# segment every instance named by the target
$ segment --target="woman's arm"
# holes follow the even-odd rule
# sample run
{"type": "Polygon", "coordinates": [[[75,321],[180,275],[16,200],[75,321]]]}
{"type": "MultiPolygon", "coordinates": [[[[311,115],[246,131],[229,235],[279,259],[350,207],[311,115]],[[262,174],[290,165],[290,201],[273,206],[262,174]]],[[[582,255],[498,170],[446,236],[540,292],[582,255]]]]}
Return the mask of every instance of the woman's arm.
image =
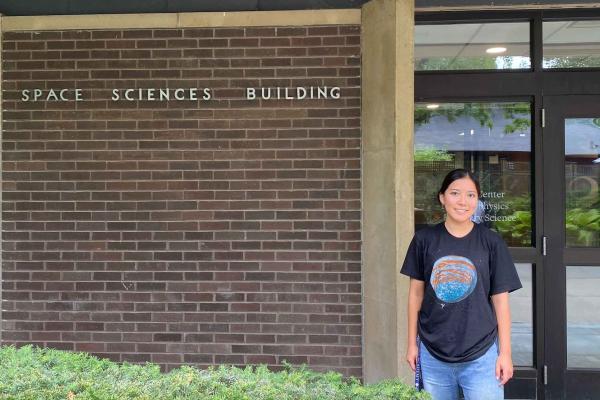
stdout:
{"type": "Polygon", "coordinates": [[[417,333],[417,323],[418,313],[421,307],[424,295],[425,282],[412,278],[410,280],[408,304],[408,338],[406,359],[413,371],[415,371],[418,352],[416,341],[417,333]]]}
{"type": "Polygon", "coordinates": [[[511,322],[509,300],[509,296],[508,292],[504,292],[492,296],[492,302],[495,310],[498,326],[499,349],[499,353],[496,365],[496,378],[500,380],[500,384],[503,385],[513,377],[513,370],[511,346],[511,322]]]}

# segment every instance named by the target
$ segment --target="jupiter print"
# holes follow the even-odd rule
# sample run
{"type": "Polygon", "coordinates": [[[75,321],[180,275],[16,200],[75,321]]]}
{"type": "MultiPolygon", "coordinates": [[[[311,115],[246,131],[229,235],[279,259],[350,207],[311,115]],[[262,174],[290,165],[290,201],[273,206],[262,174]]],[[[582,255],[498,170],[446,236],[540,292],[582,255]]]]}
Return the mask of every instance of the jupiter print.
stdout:
{"type": "Polygon", "coordinates": [[[459,302],[464,299],[472,293],[477,283],[477,271],[472,261],[467,258],[458,256],[450,255],[438,259],[434,264],[430,282],[435,292],[438,299],[446,303],[454,303],[459,302]]]}

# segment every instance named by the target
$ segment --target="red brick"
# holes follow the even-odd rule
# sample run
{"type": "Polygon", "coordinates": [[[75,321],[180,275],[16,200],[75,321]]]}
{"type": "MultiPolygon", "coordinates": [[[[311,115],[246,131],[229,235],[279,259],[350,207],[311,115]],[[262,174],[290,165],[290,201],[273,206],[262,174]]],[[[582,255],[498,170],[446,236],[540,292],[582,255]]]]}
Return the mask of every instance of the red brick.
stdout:
{"type": "Polygon", "coordinates": [[[360,29],[355,26],[318,26],[308,27],[206,28],[107,31],[5,33],[4,130],[4,294],[6,342],[38,342],[61,348],[87,350],[123,361],[155,361],[167,369],[183,363],[267,363],[276,368],[285,359],[361,375],[360,180],[360,29]],[[205,102],[110,102],[110,88],[165,87],[212,87],[215,99],[205,102]],[[321,84],[342,86],[343,100],[272,100],[261,103],[243,100],[245,87],[276,87],[313,86],[321,84]],[[20,88],[31,87],[33,78],[46,87],[72,88],[72,80],[79,80],[88,101],[81,103],[30,103],[26,108],[18,102],[20,88]]]}

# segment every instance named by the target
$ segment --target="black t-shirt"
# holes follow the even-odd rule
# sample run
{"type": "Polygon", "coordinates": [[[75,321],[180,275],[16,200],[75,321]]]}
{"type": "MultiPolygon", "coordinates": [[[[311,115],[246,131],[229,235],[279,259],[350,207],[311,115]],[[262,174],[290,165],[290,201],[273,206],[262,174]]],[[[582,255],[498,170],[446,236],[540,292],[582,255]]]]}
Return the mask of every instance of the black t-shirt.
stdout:
{"type": "Polygon", "coordinates": [[[448,362],[462,362],[474,360],[483,355],[493,343],[497,334],[497,322],[491,299],[492,295],[504,292],[510,292],[522,287],[514,265],[505,243],[498,234],[479,224],[474,224],[473,228],[466,236],[459,238],[453,236],[446,230],[444,222],[416,232],[407,252],[401,273],[426,282],[423,301],[418,318],[418,331],[421,339],[426,347],[435,358],[448,362]]]}

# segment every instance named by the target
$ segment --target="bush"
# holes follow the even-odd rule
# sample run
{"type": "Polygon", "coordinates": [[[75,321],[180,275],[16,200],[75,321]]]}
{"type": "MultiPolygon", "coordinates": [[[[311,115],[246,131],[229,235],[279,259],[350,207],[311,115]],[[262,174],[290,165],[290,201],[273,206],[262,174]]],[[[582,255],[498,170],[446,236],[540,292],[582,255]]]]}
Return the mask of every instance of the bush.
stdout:
{"type": "Polygon", "coordinates": [[[84,353],[75,353],[26,346],[19,348],[8,346],[0,349],[0,399],[89,400],[159,399],[170,400],[176,399],[239,400],[335,400],[389,400],[430,399],[429,395],[404,384],[397,380],[390,380],[371,385],[362,385],[354,378],[347,379],[338,373],[317,373],[304,368],[288,368],[281,372],[270,372],[265,366],[240,368],[224,366],[202,370],[185,366],[162,375],[158,366],[151,364],[143,365],[119,364],[106,360],[102,360],[84,353]]]}

